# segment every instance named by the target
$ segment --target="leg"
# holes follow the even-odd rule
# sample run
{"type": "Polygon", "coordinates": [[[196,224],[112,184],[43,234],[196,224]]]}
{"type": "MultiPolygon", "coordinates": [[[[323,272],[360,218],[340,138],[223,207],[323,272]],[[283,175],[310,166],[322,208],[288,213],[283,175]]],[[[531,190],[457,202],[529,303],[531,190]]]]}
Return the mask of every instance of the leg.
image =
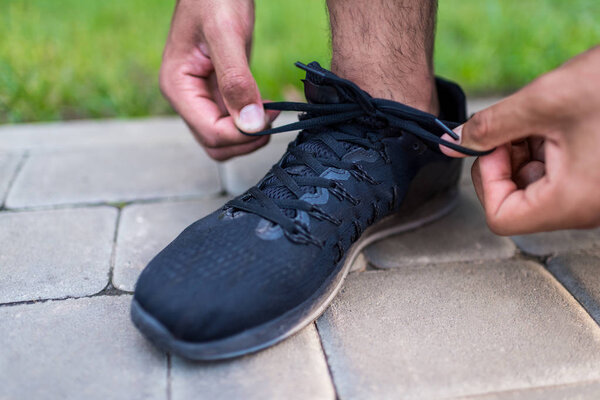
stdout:
{"type": "Polygon", "coordinates": [[[327,0],[332,34],[332,71],[340,76],[353,81],[376,97],[391,99],[437,115],[439,107],[434,81],[433,62],[432,63],[437,0],[327,0]]]}

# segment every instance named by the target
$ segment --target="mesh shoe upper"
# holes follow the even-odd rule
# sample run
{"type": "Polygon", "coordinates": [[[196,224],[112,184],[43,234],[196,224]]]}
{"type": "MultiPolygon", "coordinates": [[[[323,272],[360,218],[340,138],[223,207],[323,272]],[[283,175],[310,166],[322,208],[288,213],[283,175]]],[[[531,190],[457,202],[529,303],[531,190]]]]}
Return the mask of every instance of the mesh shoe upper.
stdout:
{"type": "MultiPolygon", "coordinates": [[[[427,134],[437,138],[444,132],[430,115],[390,101],[381,101],[382,107],[397,105],[408,111],[392,123],[375,110],[363,110],[372,97],[315,64],[310,64],[305,85],[309,106],[296,127],[305,128],[289,146],[279,163],[254,187],[215,212],[191,225],[151,261],[138,280],[135,293],[135,300],[179,339],[195,342],[205,342],[224,338],[274,319],[306,301],[340,269],[347,251],[367,227],[399,208],[416,174],[427,164],[440,163],[445,172],[430,186],[442,189],[455,185],[459,163],[444,156],[429,141],[427,134]]],[[[464,97],[458,87],[443,81],[437,81],[444,117],[459,123],[464,119],[464,97]]]]}

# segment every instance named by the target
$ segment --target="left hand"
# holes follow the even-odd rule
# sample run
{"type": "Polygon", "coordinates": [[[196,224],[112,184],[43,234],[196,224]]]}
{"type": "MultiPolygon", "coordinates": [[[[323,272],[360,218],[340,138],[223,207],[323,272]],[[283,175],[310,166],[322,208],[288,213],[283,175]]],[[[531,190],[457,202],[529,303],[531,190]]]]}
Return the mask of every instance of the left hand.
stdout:
{"type": "MultiPolygon", "coordinates": [[[[596,47],[574,58],[557,69],[546,74],[499,103],[478,113],[454,131],[462,138],[458,141],[462,146],[477,150],[496,148],[491,154],[477,158],[472,169],[472,178],[478,196],[485,210],[489,228],[497,234],[510,235],[569,228],[590,228],[600,226],[600,47],[596,47]]],[[[442,146],[441,150],[449,156],[462,157],[459,153],[442,146]]],[[[443,135],[444,140],[453,141],[449,135],[443,135]]]]}

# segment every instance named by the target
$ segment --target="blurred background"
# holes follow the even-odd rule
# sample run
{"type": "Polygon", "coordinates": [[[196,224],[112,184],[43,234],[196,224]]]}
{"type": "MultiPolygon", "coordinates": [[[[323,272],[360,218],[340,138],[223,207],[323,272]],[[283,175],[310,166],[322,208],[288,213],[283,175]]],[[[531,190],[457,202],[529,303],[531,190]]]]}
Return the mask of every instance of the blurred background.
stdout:
{"type": "MultiPolygon", "coordinates": [[[[0,123],[115,117],[127,117],[169,114],[173,112],[159,93],[157,79],[163,45],[168,29],[174,1],[160,0],[0,0],[0,123]]],[[[435,58],[437,73],[461,83],[469,95],[492,95],[508,93],[597,43],[600,37],[600,0],[440,0],[435,58]]],[[[293,62],[317,60],[328,66],[330,49],[327,17],[323,0],[256,0],[257,17],[252,67],[264,97],[275,100],[297,97],[302,73],[293,66],[293,62]]]]}

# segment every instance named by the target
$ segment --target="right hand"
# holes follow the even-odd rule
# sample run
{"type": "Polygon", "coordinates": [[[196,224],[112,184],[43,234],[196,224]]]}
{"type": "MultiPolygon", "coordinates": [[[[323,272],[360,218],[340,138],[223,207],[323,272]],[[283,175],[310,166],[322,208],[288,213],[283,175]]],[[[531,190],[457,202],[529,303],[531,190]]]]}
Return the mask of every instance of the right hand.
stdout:
{"type": "Polygon", "coordinates": [[[238,129],[248,132],[257,132],[266,128],[277,116],[277,112],[264,110],[258,87],[250,71],[248,59],[250,54],[254,19],[254,4],[252,0],[178,0],[165,48],[160,73],[160,87],[163,94],[185,121],[211,158],[220,161],[251,152],[267,144],[268,136],[258,137],[243,135],[238,129]]]}

